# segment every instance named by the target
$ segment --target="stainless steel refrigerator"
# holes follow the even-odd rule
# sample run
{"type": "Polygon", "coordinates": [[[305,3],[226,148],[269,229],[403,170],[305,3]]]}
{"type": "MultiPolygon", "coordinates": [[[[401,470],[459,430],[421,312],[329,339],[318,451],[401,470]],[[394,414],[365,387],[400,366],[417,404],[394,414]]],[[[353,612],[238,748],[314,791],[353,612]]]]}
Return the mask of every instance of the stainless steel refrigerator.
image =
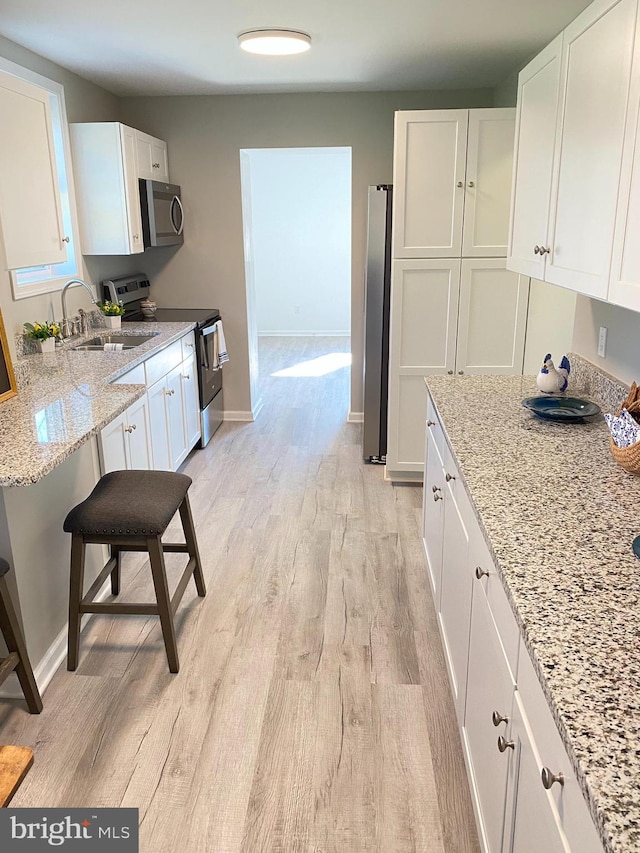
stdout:
{"type": "Polygon", "coordinates": [[[364,421],[363,442],[364,460],[368,462],[384,464],[387,450],[387,420],[391,257],[391,231],[392,185],[369,186],[367,248],[365,291],[365,346],[364,369],[364,421]]]}

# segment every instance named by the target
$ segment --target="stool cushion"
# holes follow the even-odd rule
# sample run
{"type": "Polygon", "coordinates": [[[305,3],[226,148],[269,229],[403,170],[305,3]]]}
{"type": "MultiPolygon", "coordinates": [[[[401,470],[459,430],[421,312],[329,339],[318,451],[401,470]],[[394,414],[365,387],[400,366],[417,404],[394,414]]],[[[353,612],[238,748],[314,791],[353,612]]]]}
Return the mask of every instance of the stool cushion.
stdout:
{"type": "Polygon", "coordinates": [[[64,522],[64,531],[103,536],[153,536],[162,535],[182,502],[192,481],[190,477],[179,473],[163,471],[127,470],[108,473],[101,478],[90,495],[70,511],[64,522]]]}
{"type": "Polygon", "coordinates": [[[9,571],[10,567],[8,562],[2,558],[0,558],[0,577],[4,576],[8,571],[9,571]]]}

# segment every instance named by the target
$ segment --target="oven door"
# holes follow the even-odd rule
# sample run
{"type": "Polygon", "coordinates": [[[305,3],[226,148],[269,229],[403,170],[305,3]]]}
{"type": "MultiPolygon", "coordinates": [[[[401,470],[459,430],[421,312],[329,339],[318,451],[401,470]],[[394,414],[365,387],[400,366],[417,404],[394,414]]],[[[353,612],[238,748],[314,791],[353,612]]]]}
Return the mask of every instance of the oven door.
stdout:
{"type": "Polygon", "coordinates": [[[218,362],[217,349],[217,327],[215,321],[197,331],[199,367],[198,372],[200,401],[201,409],[204,410],[222,387],[222,369],[218,362]]]}

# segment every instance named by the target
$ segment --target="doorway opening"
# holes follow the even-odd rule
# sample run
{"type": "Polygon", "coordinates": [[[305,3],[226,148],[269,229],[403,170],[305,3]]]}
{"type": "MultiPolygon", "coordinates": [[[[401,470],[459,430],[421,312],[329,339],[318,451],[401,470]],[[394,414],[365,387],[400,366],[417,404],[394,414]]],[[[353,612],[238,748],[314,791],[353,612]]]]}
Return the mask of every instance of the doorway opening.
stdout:
{"type": "MultiPolygon", "coordinates": [[[[240,151],[252,414],[255,418],[277,379],[281,384],[296,377],[320,377],[338,371],[346,376],[346,388],[350,388],[351,334],[351,147],[346,147],[245,149],[240,151]]],[[[344,413],[348,408],[348,391],[344,413]]]]}

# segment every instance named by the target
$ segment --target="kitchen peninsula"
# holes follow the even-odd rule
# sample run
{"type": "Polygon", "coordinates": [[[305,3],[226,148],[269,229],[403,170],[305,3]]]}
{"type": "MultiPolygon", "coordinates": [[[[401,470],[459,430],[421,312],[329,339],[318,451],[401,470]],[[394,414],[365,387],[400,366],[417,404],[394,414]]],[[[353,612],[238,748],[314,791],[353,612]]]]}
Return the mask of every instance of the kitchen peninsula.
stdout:
{"type": "MultiPolygon", "coordinates": [[[[0,406],[0,552],[14,566],[13,579],[28,650],[40,688],[44,689],[65,654],[68,595],[69,538],[61,528],[67,512],[90,493],[101,473],[97,438],[100,431],[146,394],[143,371],[140,379],[140,365],[169,351],[190,334],[194,323],[127,324],[127,334],[154,334],[145,344],[117,352],[82,352],[73,349],[82,339],[66,343],[54,353],[27,355],[16,364],[18,375],[26,376],[17,395],[0,406]],[[131,381],[127,375],[136,367],[136,374],[131,381]]],[[[87,546],[87,579],[90,584],[104,564],[103,546],[87,546]]],[[[86,337],[96,335],[95,328],[86,337]]]]}
{"type": "MultiPolygon", "coordinates": [[[[640,761],[637,746],[640,735],[640,653],[637,646],[640,617],[640,568],[630,545],[639,532],[640,481],[617,466],[609,452],[609,434],[602,417],[571,425],[539,420],[521,406],[522,399],[536,393],[534,377],[427,377],[429,411],[424,537],[430,575],[479,824],[492,849],[500,848],[503,838],[517,850],[564,850],[565,836],[571,850],[637,851],[640,844],[640,761]],[[444,513],[438,541],[437,512],[444,513]]],[[[611,412],[625,396],[624,386],[596,371],[582,359],[572,356],[572,392],[590,396],[611,412]]]]}

